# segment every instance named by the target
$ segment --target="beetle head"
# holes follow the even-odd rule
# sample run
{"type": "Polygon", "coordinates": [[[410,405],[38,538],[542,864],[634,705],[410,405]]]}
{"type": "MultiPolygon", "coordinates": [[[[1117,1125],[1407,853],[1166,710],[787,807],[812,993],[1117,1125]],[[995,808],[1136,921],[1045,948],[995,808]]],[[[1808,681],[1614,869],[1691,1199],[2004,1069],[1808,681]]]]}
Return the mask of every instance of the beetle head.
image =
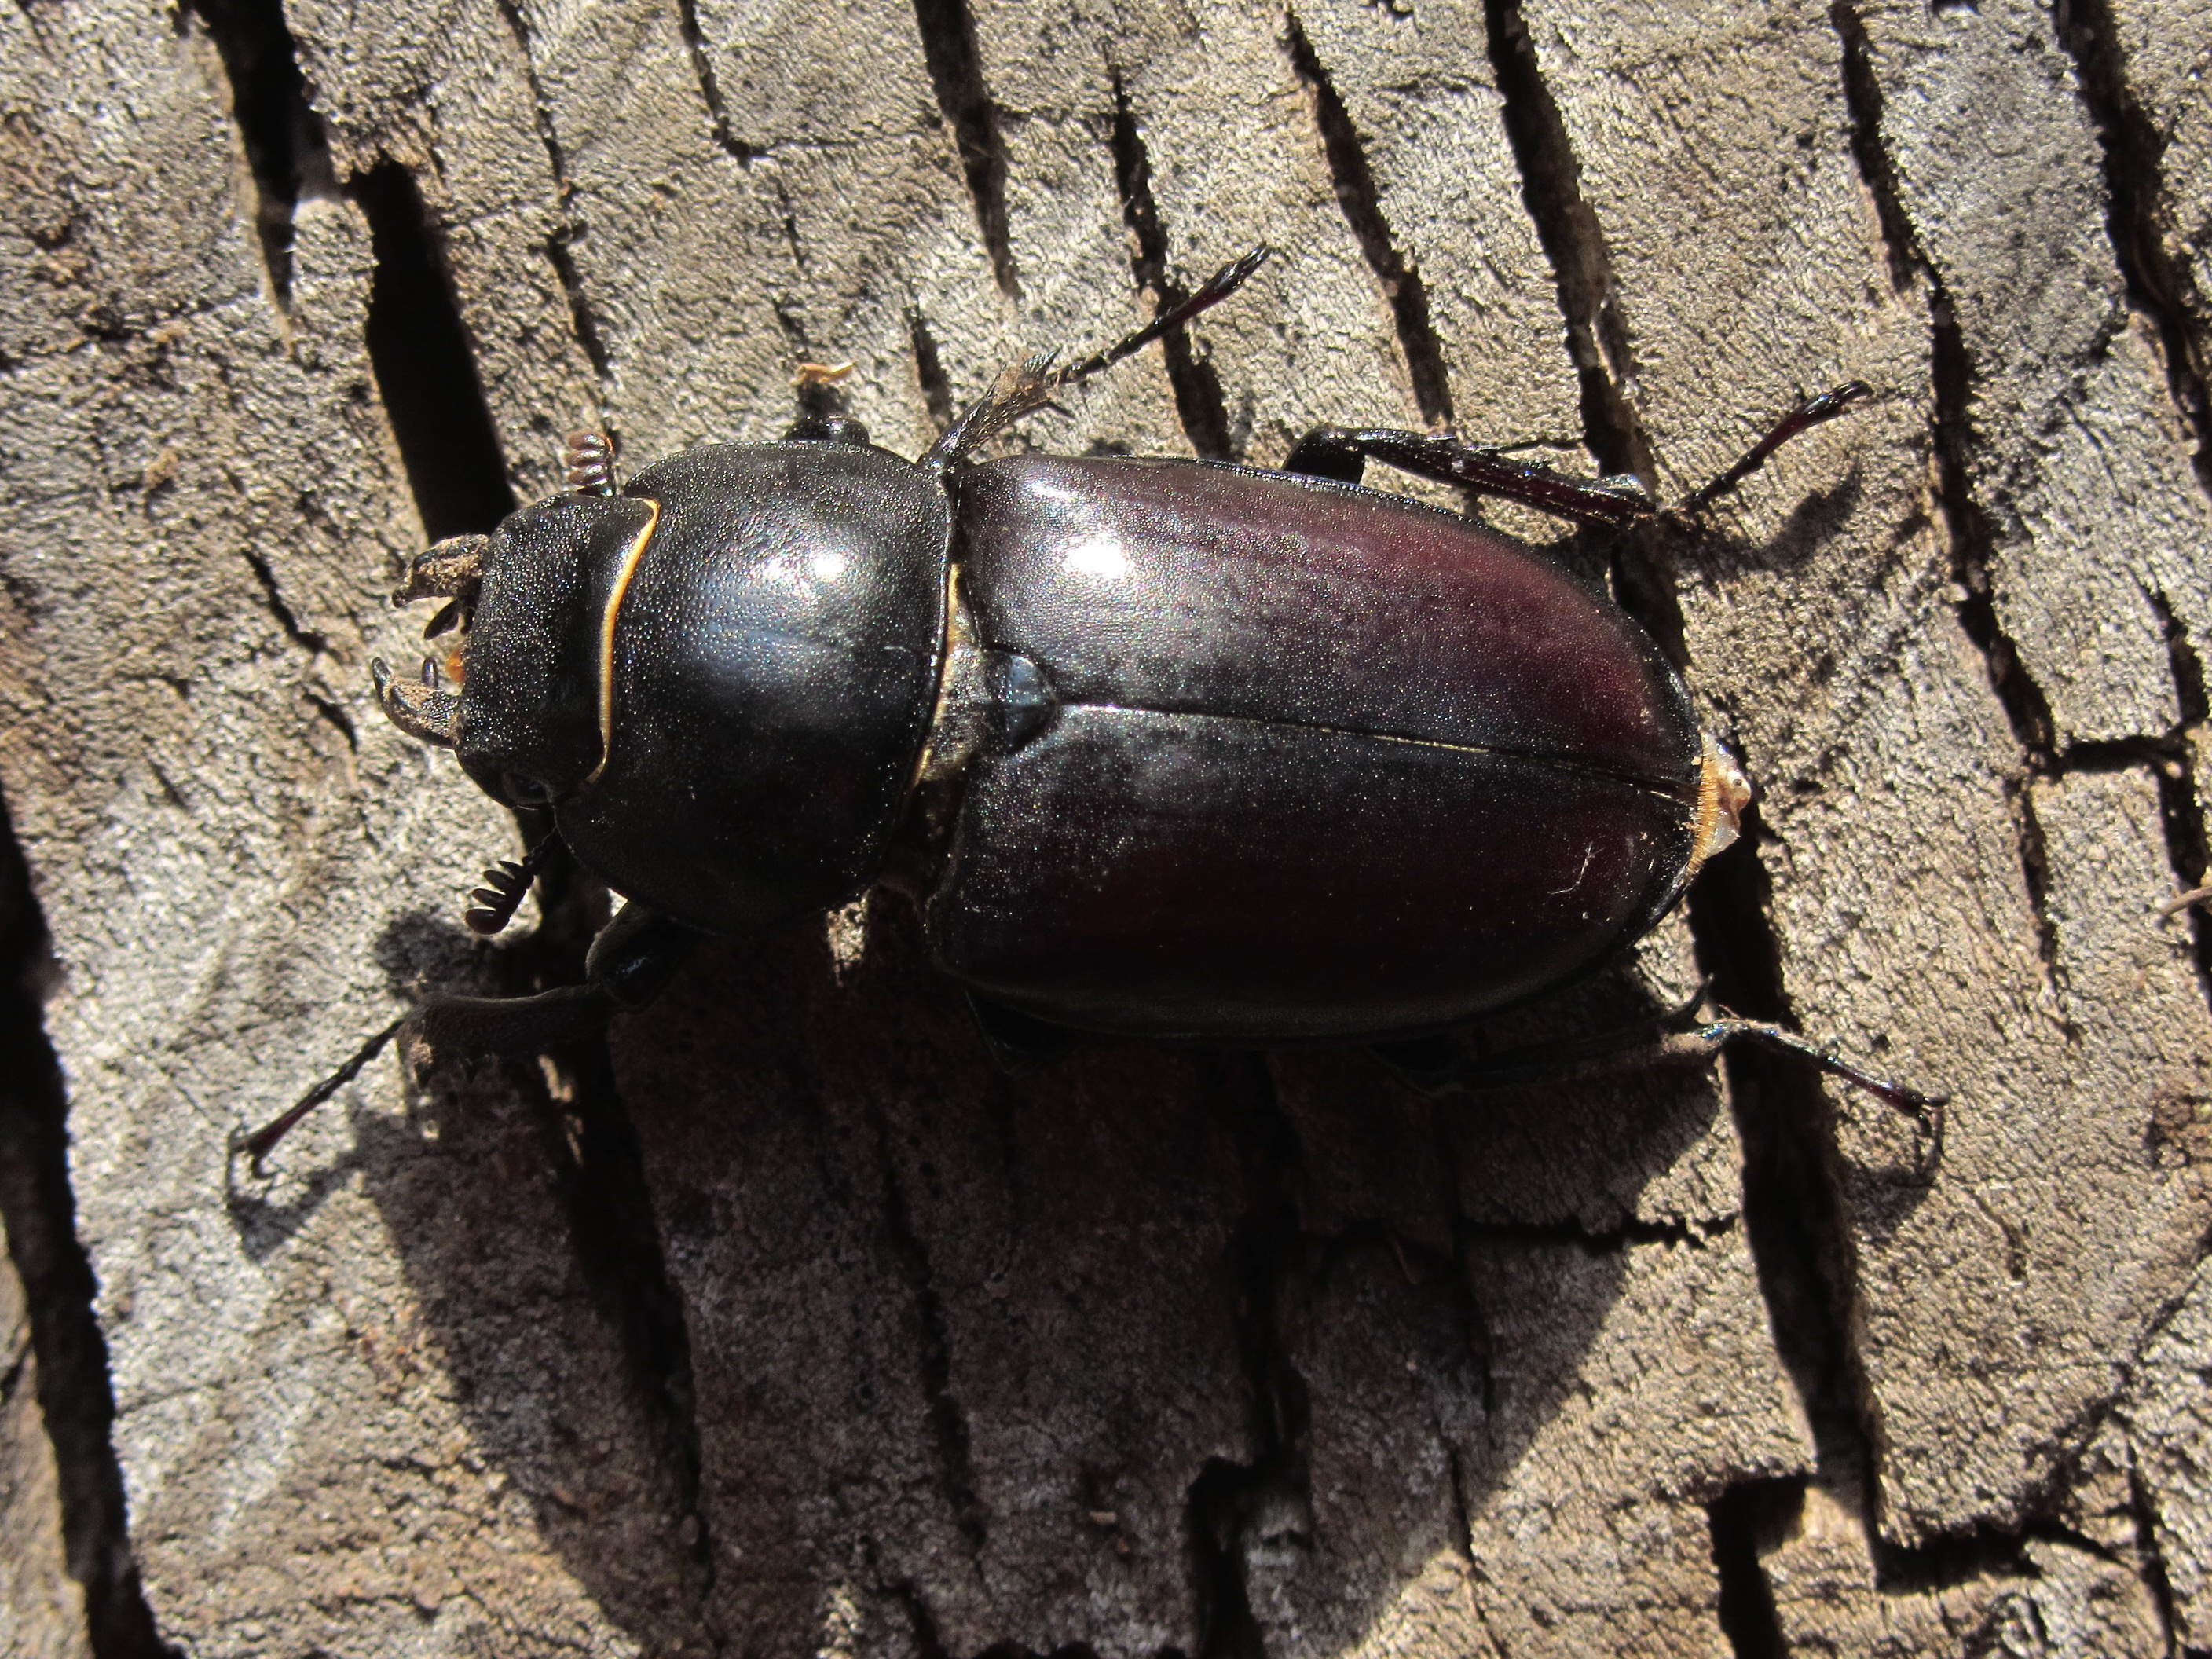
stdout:
{"type": "Polygon", "coordinates": [[[459,605],[464,632],[449,660],[462,682],[458,699],[428,684],[420,690],[379,669],[377,690],[388,714],[412,735],[455,748],[463,768],[486,793],[513,805],[544,805],[574,794],[597,773],[605,755],[605,678],[610,623],[628,576],[658,516],[653,502],[616,496],[564,494],[512,514],[490,535],[450,538],[415,560],[394,601],[449,595],[459,605]]]}

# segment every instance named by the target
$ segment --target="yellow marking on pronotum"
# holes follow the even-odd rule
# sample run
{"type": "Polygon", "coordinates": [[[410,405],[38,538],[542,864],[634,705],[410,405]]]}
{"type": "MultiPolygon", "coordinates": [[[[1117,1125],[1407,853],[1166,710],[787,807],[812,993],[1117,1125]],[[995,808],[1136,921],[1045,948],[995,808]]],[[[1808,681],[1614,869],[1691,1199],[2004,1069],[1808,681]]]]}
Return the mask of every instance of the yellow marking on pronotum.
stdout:
{"type": "Polygon", "coordinates": [[[624,556],[603,613],[599,679],[599,722],[603,743],[601,760],[583,782],[587,789],[604,772],[611,757],[614,718],[615,682],[615,648],[617,623],[623,599],[647,547],[657,526],[660,509],[659,501],[646,500],[651,514],[624,556]]]}
{"type": "Polygon", "coordinates": [[[961,568],[955,562],[947,565],[944,599],[944,619],[941,629],[939,672],[928,726],[906,788],[909,795],[927,775],[935,754],[961,651],[972,646],[969,621],[960,597],[961,568]]]}

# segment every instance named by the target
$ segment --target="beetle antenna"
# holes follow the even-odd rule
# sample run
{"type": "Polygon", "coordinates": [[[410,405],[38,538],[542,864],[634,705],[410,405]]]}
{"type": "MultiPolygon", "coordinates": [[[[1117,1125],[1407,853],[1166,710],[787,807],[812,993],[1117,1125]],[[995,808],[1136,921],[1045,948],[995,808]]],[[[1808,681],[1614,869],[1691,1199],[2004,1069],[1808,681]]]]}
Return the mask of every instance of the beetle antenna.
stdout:
{"type": "Polygon", "coordinates": [[[504,860],[486,869],[480,878],[483,884],[471,892],[471,905],[464,916],[465,924],[476,934],[487,937],[499,933],[510,922],[558,838],[556,834],[549,835],[520,860],[504,860]]]}
{"type": "Polygon", "coordinates": [[[295,1126],[352,1079],[391,1042],[412,1013],[397,1018],[368,1039],[347,1061],[319,1083],[299,1102],[275,1119],[252,1133],[234,1139],[233,1150],[247,1154],[252,1173],[258,1177],[264,1174],[262,1161],[295,1126]]]}
{"type": "Polygon", "coordinates": [[[594,429],[580,429],[568,434],[564,442],[562,457],[568,486],[574,493],[610,497],[617,494],[619,484],[612,440],[605,431],[594,429]]]}
{"type": "Polygon", "coordinates": [[[1875,395],[1870,386],[1855,380],[1806,399],[1783,416],[1756,445],[1724,472],[1681,501],[1674,510],[1677,514],[1698,512],[1759,470],[1778,447],[1806,430],[1844,414],[1855,404],[1875,395]]]}

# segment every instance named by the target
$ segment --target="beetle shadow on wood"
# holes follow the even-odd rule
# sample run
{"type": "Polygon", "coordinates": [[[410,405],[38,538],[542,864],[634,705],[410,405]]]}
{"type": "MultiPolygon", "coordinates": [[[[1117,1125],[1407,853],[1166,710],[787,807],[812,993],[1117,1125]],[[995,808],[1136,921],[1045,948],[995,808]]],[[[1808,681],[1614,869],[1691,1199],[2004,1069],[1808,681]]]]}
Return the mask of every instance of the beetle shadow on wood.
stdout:
{"type": "MultiPolygon", "coordinates": [[[[653,1653],[709,1649],[699,1617],[701,1571],[685,1430],[668,1396],[686,1386],[680,1359],[654,1352],[649,1326],[657,1273],[629,1272],[619,1240],[621,1199],[596,1190],[622,1180],[594,1168],[588,1048],[550,1068],[534,1060],[459,1062],[408,1082],[404,1120],[341,1094],[350,1120],[351,1150],[318,1168],[305,1157],[306,1136],[287,1144],[276,1164],[301,1195],[283,1204],[232,1192],[231,1212],[246,1249],[259,1260],[301,1228],[320,1204],[356,1179],[380,1214],[410,1293],[392,1328],[347,1334],[387,1393],[426,1387],[468,1425],[467,1459],[502,1476],[499,1504],[521,1513],[609,1620],[653,1653]]],[[[416,912],[395,919],[378,941],[378,957],[396,994],[412,999],[431,989],[481,994],[499,991],[490,947],[441,918],[416,912]]]]}
{"type": "MultiPolygon", "coordinates": [[[[659,1005],[616,1030],[615,1062],[690,1332],[714,1628],[746,1652],[1193,1651],[1293,1625],[1331,1650],[1352,1642],[1437,1563],[1465,1559],[1469,1515],[1512,1480],[1529,1442],[1580,1386],[1579,1362],[1606,1322],[1637,1244],[1691,1240],[1712,1216],[1665,1206],[1717,1182],[1732,1214],[1735,1165],[1709,1080],[1683,1073],[1438,1103],[1400,1088],[1366,1055],[1335,1049],[1259,1055],[1100,1044],[1007,1077],[994,1071],[957,990],[933,971],[904,909],[878,901],[864,957],[841,981],[817,930],[760,945],[709,946],[659,1005]],[[1541,1323],[1541,1353],[1502,1351],[1498,1333],[1541,1323]]],[[[1594,1004],[1650,1001],[1617,978],[1589,988],[1594,1004]]]]}
{"type": "MultiPolygon", "coordinates": [[[[298,1195],[274,1201],[247,1176],[242,1155],[234,1154],[227,1172],[226,1208],[247,1258],[259,1263],[291,1240],[349,1176],[363,1167],[370,1142],[390,1133],[385,1120],[349,1092],[334,1103],[344,1107],[354,1134],[354,1149],[335,1159],[302,1170],[298,1195]]],[[[459,928],[425,911],[411,911],[394,918],[377,937],[374,957],[393,995],[412,1000],[429,988],[474,992],[485,990],[486,945],[459,928]]]]}

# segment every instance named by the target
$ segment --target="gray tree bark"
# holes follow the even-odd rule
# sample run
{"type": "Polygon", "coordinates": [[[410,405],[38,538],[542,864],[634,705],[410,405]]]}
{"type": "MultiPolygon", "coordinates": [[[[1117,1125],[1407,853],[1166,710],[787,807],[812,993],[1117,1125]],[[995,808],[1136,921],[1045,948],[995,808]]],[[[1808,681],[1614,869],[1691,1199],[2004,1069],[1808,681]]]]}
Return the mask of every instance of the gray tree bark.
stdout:
{"type": "Polygon", "coordinates": [[[2212,1650],[2212,922],[2157,908],[2206,872],[2204,659],[2212,647],[2210,6],[1869,0],[1691,7],[1614,0],[832,3],[24,0],[0,14],[0,775],[23,867],[0,872],[0,1200],[17,1276],[0,1277],[0,1653],[998,1655],[2166,1654],[2212,1650]],[[1431,1104],[1355,1054],[1103,1049],[1001,1078],[896,906],[882,901],[793,936],[719,945],[601,1052],[417,1079],[377,1064],[253,1182],[225,1154],[423,988],[519,989],[572,974],[605,897],[571,872],[495,947],[460,933],[457,899],[517,825],[375,714],[364,665],[410,643],[383,596],[408,552],[556,487],[558,434],[604,423],[635,459],[787,424],[797,361],[852,361],[847,409],[908,455],[1016,356],[1114,336],[1256,240],[1282,250],[1246,294],[1016,442],[1277,462],[1314,422],[1451,426],[1686,491],[1801,393],[1859,376],[1882,398],[1790,448],[1698,529],[1597,538],[1494,512],[1609,580],[1671,649],[1761,787],[1756,830],[1620,974],[1504,1035],[1569,1030],[1692,983],[1958,1097],[1932,1179],[1905,1126],[1779,1059],[1431,1104]]]}

